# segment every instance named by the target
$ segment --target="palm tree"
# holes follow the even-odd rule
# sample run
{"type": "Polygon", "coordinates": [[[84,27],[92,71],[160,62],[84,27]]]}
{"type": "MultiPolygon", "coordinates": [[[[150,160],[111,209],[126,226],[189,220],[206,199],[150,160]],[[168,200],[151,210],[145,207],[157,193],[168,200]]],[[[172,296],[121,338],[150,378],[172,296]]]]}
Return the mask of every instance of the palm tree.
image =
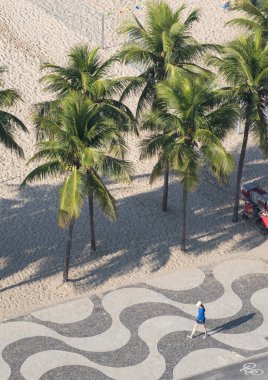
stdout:
{"type": "MultiPolygon", "coordinates": [[[[99,48],[90,49],[88,45],[78,45],[73,48],[68,55],[69,60],[67,66],[60,66],[49,63],[44,63],[41,69],[50,71],[41,78],[41,83],[45,83],[45,91],[51,92],[59,100],[63,99],[71,92],[77,92],[83,94],[84,97],[90,99],[96,103],[109,104],[111,107],[106,107],[105,111],[108,117],[116,115],[117,116],[122,112],[127,114],[132,122],[129,126],[135,129],[135,120],[129,108],[120,101],[113,99],[117,92],[123,89],[129,80],[127,77],[117,78],[108,77],[109,71],[117,58],[113,57],[103,61],[100,56],[99,48]]],[[[40,116],[48,111],[49,107],[53,102],[38,103],[36,108],[40,116]]]]}
{"type": "Polygon", "coordinates": [[[215,89],[207,77],[184,75],[177,68],[171,77],[157,85],[158,98],[162,109],[154,110],[145,116],[143,127],[151,132],[151,136],[143,141],[142,145],[141,158],[146,158],[158,155],[158,160],[153,169],[150,179],[151,184],[164,171],[167,165],[178,174],[183,187],[182,212],[181,247],[183,252],[186,248],[186,216],[188,192],[193,190],[198,184],[201,164],[204,160],[209,166],[214,176],[221,182],[225,182],[233,167],[233,161],[231,155],[227,153],[220,141],[235,122],[238,113],[236,106],[230,102],[224,91],[215,89]]]}
{"type": "MultiPolygon", "coordinates": [[[[142,68],[143,72],[137,77],[132,79],[123,92],[120,100],[122,101],[131,94],[139,94],[139,97],[136,110],[136,118],[138,119],[145,108],[151,105],[154,109],[158,108],[156,94],[156,84],[166,78],[168,68],[172,65],[181,67],[186,73],[190,71],[195,72],[206,71],[195,63],[202,55],[206,51],[213,48],[216,49],[217,45],[205,44],[201,44],[191,36],[190,31],[192,24],[198,20],[199,16],[197,10],[192,11],[183,22],[182,15],[185,8],[183,5],[174,12],[169,5],[163,1],[150,1],[146,7],[146,22],[144,26],[134,15],[134,21],[124,24],[119,32],[128,35],[128,41],[116,56],[125,64],[133,64],[142,68]]],[[[163,211],[167,211],[168,187],[169,169],[167,165],[164,176],[163,211]]]]}
{"type": "MultiPolygon", "coordinates": [[[[12,150],[17,153],[20,157],[24,156],[22,148],[17,143],[14,138],[14,133],[17,128],[25,132],[28,132],[26,126],[17,117],[12,114],[7,112],[6,108],[13,106],[18,100],[21,100],[20,96],[16,90],[10,89],[6,89],[4,90],[0,90],[0,142],[4,144],[8,148],[12,150]]],[[[6,70],[0,67],[0,75],[6,70]]],[[[2,85],[1,77],[0,79],[0,85],[2,85]]]]}
{"type": "Polygon", "coordinates": [[[239,2],[235,8],[240,11],[244,12],[246,17],[241,17],[230,20],[227,24],[236,25],[245,29],[250,32],[260,31],[266,41],[268,37],[268,4],[267,0],[259,0],[255,6],[252,1],[248,0],[244,0],[239,2]]]}
{"type": "MultiPolygon", "coordinates": [[[[116,59],[114,57],[103,62],[100,57],[99,48],[91,49],[86,45],[78,45],[71,50],[67,66],[59,66],[48,63],[44,63],[42,68],[50,71],[41,78],[41,82],[45,83],[45,90],[51,92],[56,96],[56,100],[37,104],[36,107],[35,124],[37,132],[38,138],[44,138],[44,132],[48,133],[50,130],[40,128],[40,124],[45,116],[49,115],[52,108],[52,113],[56,110],[62,100],[71,93],[76,93],[93,102],[101,111],[102,118],[113,119],[116,123],[118,130],[121,134],[114,143],[114,148],[119,149],[122,159],[125,152],[125,145],[123,141],[123,134],[132,131],[136,131],[136,122],[129,108],[121,102],[112,98],[128,81],[128,78],[112,78],[108,77],[109,70],[116,59]],[[120,139],[120,144],[117,143],[120,139]]],[[[96,250],[95,236],[93,219],[93,203],[93,193],[89,191],[88,200],[92,251],[96,250]]]]}
{"type": "Polygon", "coordinates": [[[227,44],[221,55],[217,57],[211,57],[208,61],[209,64],[213,64],[225,78],[229,85],[228,89],[233,95],[236,103],[240,105],[240,118],[245,121],[245,126],[242,145],[238,165],[233,214],[232,221],[238,222],[238,216],[240,189],[247,146],[250,130],[253,130],[255,135],[258,139],[261,148],[267,157],[268,151],[268,131],[267,116],[268,84],[268,44],[263,42],[260,32],[256,31],[253,35],[247,36],[242,36],[227,44]]]}
{"type": "Polygon", "coordinates": [[[69,234],[66,251],[63,281],[68,281],[68,273],[72,242],[72,236],[75,220],[79,217],[83,204],[84,199],[88,197],[90,209],[91,243],[92,250],[96,250],[93,215],[93,197],[99,204],[105,215],[112,219],[116,219],[116,205],[115,200],[102,180],[103,176],[114,179],[129,180],[129,164],[121,158],[121,152],[124,148],[122,139],[114,119],[103,117],[103,105],[95,103],[79,94],[71,93],[54,108],[51,108],[49,115],[41,117],[39,121],[40,128],[45,131],[45,135],[50,137],[45,140],[39,142],[37,152],[30,161],[44,161],[41,165],[34,169],[24,180],[21,187],[30,182],[50,176],[66,175],[60,190],[59,211],[59,226],[65,228],[69,223],[69,234]]]}

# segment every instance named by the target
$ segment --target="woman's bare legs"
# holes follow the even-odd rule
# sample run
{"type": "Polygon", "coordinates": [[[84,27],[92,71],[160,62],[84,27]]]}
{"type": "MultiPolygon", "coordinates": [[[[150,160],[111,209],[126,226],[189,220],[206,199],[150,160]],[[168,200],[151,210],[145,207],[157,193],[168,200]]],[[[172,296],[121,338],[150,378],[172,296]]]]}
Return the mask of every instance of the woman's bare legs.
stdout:
{"type": "Polygon", "coordinates": [[[202,338],[206,338],[207,336],[207,330],[205,324],[202,325],[205,332],[205,336],[202,338]]]}
{"type": "Polygon", "coordinates": [[[192,338],[194,334],[195,333],[198,326],[197,322],[194,326],[194,327],[190,336],[187,337],[192,338]]]}
{"type": "MultiPolygon", "coordinates": [[[[198,326],[198,324],[197,322],[194,326],[193,330],[192,331],[191,335],[187,336],[188,338],[192,338],[195,333],[198,326]]],[[[207,330],[205,324],[202,325],[204,330],[205,334],[203,338],[206,338],[207,336],[207,330]]]]}

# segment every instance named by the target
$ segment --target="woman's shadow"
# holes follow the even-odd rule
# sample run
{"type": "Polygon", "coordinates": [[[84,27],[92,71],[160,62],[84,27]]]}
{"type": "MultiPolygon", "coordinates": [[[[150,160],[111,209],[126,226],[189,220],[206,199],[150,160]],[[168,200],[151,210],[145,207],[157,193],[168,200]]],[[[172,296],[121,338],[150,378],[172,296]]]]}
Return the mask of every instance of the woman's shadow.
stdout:
{"type": "Polygon", "coordinates": [[[227,331],[233,329],[247,322],[253,318],[256,314],[257,313],[252,313],[245,315],[238,318],[234,320],[232,320],[223,324],[222,325],[208,331],[209,333],[209,335],[213,335],[223,331],[227,331]]]}

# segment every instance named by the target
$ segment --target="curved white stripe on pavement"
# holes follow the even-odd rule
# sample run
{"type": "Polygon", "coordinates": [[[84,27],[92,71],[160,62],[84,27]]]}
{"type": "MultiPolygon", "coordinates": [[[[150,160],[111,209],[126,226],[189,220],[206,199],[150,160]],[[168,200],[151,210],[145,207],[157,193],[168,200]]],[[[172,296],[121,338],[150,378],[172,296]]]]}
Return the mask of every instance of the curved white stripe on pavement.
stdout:
{"type": "MultiPolygon", "coordinates": [[[[216,266],[213,271],[214,277],[224,286],[224,294],[216,300],[205,304],[207,319],[227,318],[232,316],[239,312],[243,305],[241,299],[233,291],[231,286],[234,280],[238,280],[240,276],[252,273],[262,273],[265,267],[261,261],[243,259],[240,259],[224,262],[216,266]]],[[[181,309],[191,315],[196,315],[196,308],[194,305],[178,304],[181,309]]]]}
{"type": "Polygon", "coordinates": [[[254,293],[251,299],[251,304],[262,313],[263,317],[263,322],[261,326],[254,330],[250,332],[237,334],[231,334],[217,333],[213,335],[213,338],[221,342],[231,346],[239,349],[252,350],[260,350],[268,347],[268,288],[264,288],[254,293]]]}
{"type": "Polygon", "coordinates": [[[27,380],[39,380],[45,373],[57,368],[60,367],[75,365],[84,366],[94,368],[96,368],[93,363],[83,356],[76,353],[69,352],[65,351],[54,350],[50,350],[37,353],[27,358],[23,364],[20,370],[22,376],[27,380]]]}
{"type": "MultiPolygon", "coordinates": [[[[148,289],[138,288],[122,288],[109,293],[104,297],[102,302],[104,307],[112,318],[112,326],[104,333],[89,337],[76,338],[63,336],[49,328],[41,325],[30,322],[10,322],[0,325],[0,354],[6,346],[20,339],[38,336],[43,336],[52,337],[61,341],[75,348],[87,351],[98,352],[104,352],[116,350],[127,344],[130,338],[130,332],[121,322],[119,317],[121,313],[126,307],[141,303],[151,303],[149,302],[163,303],[178,306],[176,302],[170,300],[158,293],[148,289]]],[[[1,375],[4,380],[9,378],[10,371],[9,367],[4,361],[1,355],[0,356],[0,361],[1,375]]]]}
{"type": "Polygon", "coordinates": [[[171,332],[186,330],[190,331],[192,328],[192,322],[184,318],[176,316],[161,316],[145,321],[140,327],[138,333],[148,346],[150,351],[148,357],[142,362],[136,365],[132,366],[114,368],[97,364],[77,354],[57,350],[41,352],[33,355],[26,359],[21,368],[21,374],[28,380],[39,380],[45,373],[54,368],[70,365],[82,365],[97,369],[107,376],[120,380],[124,380],[128,379],[135,380],[142,380],[140,379],[153,380],[158,379],[164,373],[166,366],[165,360],[158,350],[157,347],[159,340],[171,332]]]}
{"type": "Polygon", "coordinates": [[[155,277],[149,280],[145,281],[146,284],[163,289],[168,290],[173,290],[177,291],[184,290],[188,290],[196,287],[202,284],[205,278],[205,275],[200,269],[196,268],[194,269],[187,269],[164,275],[160,277],[155,277]]]}
{"type": "Polygon", "coordinates": [[[236,361],[244,360],[244,357],[234,352],[231,352],[224,349],[209,348],[197,350],[192,352],[186,356],[178,363],[174,369],[173,374],[173,378],[177,380],[181,380],[189,377],[199,375],[201,374],[217,368],[232,364],[236,361]]]}
{"type": "Polygon", "coordinates": [[[88,318],[91,314],[94,308],[93,302],[88,298],[83,298],[71,301],[44,309],[33,313],[32,314],[34,317],[39,319],[39,320],[52,322],[62,324],[67,323],[75,323],[84,319],[88,318]]]}

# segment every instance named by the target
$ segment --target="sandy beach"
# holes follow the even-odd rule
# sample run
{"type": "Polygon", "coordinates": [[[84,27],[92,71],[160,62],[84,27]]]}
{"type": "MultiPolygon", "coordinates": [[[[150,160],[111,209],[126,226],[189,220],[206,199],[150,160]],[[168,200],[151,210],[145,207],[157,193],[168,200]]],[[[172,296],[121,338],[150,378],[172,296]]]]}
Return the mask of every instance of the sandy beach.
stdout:
{"type": "MultiPolygon", "coordinates": [[[[57,226],[58,181],[44,181],[27,187],[19,192],[19,185],[31,167],[25,164],[34,152],[35,138],[31,120],[32,104],[49,99],[49,94],[44,93],[40,84],[40,64],[45,61],[64,65],[69,49],[79,43],[87,43],[92,47],[103,44],[102,54],[105,59],[118,49],[124,39],[116,33],[119,24],[131,14],[127,7],[133,8],[140,1],[122,0],[80,0],[76,2],[69,0],[0,0],[0,66],[7,66],[8,72],[4,74],[5,87],[18,89],[23,99],[13,111],[29,127],[30,135],[18,134],[17,139],[25,151],[26,161],[19,159],[1,146],[0,153],[0,208],[1,212],[0,269],[0,287],[1,297],[0,320],[24,313],[61,300],[92,292],[96,292],[145,278],[156,272],[173,271],[178,268],[250,251],[265,242],[265,238],[257,231],[240,222],[235,224],[231,222],[232,206],[236,172],[231,175],[228,185],[220,187],[205,167],[202,173],[202,178],[199,188],[189,196],[188,223],[188,253],[182,253],[179,248],[180,212],[181,189],[175,177],[170,182],[169,212],[164,214],[161,210],[162,184],[161,179],[151,187],[148,180],[154,161],[139,161],[139,140],[130,134],[127,138],[129,149],[129,159],[134,162],[135,174],[132,184],[108,184],[118,203],[118,221],[111,223],[96,209],[96,235],[99,247],[95,255],[89,252],[89,228],[86,208],[75,226],[70,275],[71,282],[61,287],[63,262],[66,243],[66,232],[57,226]],[[102,33],[102,20],[104,20],[104,33],[102,33]]],[[[200,22],[193,28],[193,34],[202,42],[223,43],[233,38],[238,32],[234,27],[224,27],[225,22],[234,16],[233,12],[221,10],[218,0],[187,0],[187,9],[199,8],[201,12],[200,22]]],[[[267,166],[251,135],[247,153],[243,181],[258,181],[268,189],[267,166]]],[[[234,130],[225,141],[225,146],[238,158],[243,135],[234,130]]],[[[113,68],[116,75],[137,74],[138,68],[118,65],[113,68]]],[[[144,19],[144,11],[142,7],[134,12],[139,18],[144,19]]],[[[178,6],[178,1],[169,0],[171,6],[178,6]]],[[[135,107],[135,98],[129,102],[130,107],[135,107]]]]}

